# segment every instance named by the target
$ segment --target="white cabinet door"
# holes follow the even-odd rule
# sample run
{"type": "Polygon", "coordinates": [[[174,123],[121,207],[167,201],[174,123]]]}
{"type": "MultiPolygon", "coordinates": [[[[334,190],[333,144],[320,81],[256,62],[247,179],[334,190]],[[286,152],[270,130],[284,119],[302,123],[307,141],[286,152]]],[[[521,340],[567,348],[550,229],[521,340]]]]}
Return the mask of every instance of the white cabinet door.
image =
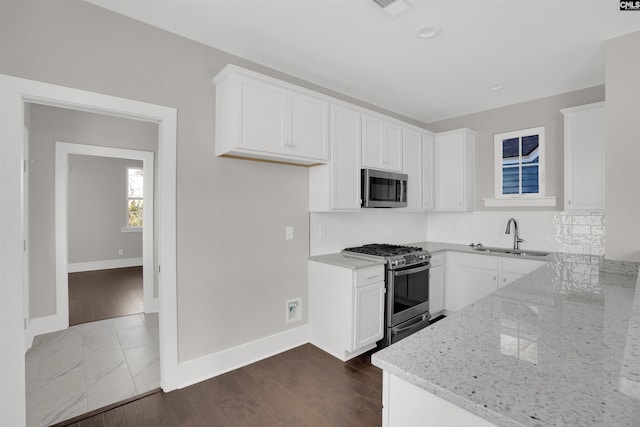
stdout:
{"type": "Polygon", "coordinates": [[[448,310],[459,310],[494,292],[498,289],[498,262],[497,257],[457,253],[452,253],[450,258],[452,262],[452,290],[451,294],[453,301],[446,300],[446,306],[448,310]]]}
{"type": "Polygon", "coordinates": [[[565,134],[564,148],[565,162],[565,211],[601,211],[605,209],[605,137],[604,133],[605,125],[605,104],[600,103],[560,110],[564,113],[565,134]]]}
{"type": "Polygon", "coordinates": [[[333,105],[331,109],[331,193],[332,209],[358,209],[360,205],[360,173],[359,160],[361,137],[361,114],[357,111],[333,105]]]}
{"type": "Polygon", "coordinates": [[[497,282],[497,273],[496,269],[482,268],[462,265],[457,267],[456,276],[458,292],[457,310],[461,309],[496,291],[498,289],[497,282]]]}
{"type": "Polygon", "coordinates": [[[414,210],[422,210],[422,134],[416,131],[405,128],[403,132],[403,173],[408,174],[407,202],[407,209],[414,210]]]}
{"type": "Polygon", "coordinates": [[[293,155],[312,158],[328,158],[329,136],[329,103],[318,98],[291,91],[289,94],[290,116],[289,114],[290,132],[285,145],[291,150],[293,155]]]}
{"type": "Polygon", "coordinates": [[[422,201],[424,210],[433,210],[435,207],[434,191],[435,179],[435,160],[434,162],[435,149],[434,136],[430,134],[423,134],[422,137],[423,144],[422,145],[422,201]]]}
{"type": "Polygon", "coordinates": [[[402,171],[402,148],[403,150],[402,142],[402,129],[400,126],[387,122],[383,122],[383,131],[384,138],[382,146],[385,169],[398,172],[402,171]]]}
{"type": "Polygon", "coordinates": [[[354,309],[354,330],[353,351],[378,341],[383,338],[384,312],[384,299],[385,289],[384,282],[379,282],[369,285],[355,288],[354,309]]]}
{"type": "Polygon", "coordinates": [[[431,316],[436,315],[444,310],[445,303],[444,299],[445,293],[445,269],[444,265],[439,265],[437,266],[432,266],[430,270],[429,295],[429,309],[431,316]]]}
{"type": "MultiPolygon", "coordinates": [[[[238,83],[240,101],[238,106],[239,110],[238,133],[239,138],[238,143],[241,147],[267,152],[284,152],[285,134],[285,121],[286,91],[280,88],[251,79],[239,78],[238,83]]],[[[229,108],[226,106],[217,106],[217,108],[229,108]]]]}
{"type": "Polygon", "coordinates": [[[436,167],[436,209],[442,211],[462,211],[473,210],[474,184],[474,153],[473,149],[475,132],[466,129],[436,134],[435,141],[436,167]]]}
{"type": "Polygon", "coordinates": [[[545,264],[547,262],[531,260],[522,260],[507,258],[499,258],[499,288],[503,287],[531,272],[545,264]]]}
{"type": "Polygon", "coordinates": [[[363,145],[362,152],[363,156],[362,163],[362,167],[400,172],[402,171],[402,127],[375,117],[363,115],[363,145]]]}

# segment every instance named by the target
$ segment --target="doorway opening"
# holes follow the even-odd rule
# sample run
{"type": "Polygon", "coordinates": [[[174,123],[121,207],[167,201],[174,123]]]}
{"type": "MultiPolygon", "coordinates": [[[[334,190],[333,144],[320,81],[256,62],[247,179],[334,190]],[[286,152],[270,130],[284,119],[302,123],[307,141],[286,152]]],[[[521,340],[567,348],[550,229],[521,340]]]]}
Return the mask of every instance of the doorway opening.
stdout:
{"type": "MultiPolygon", "coordinates": [[[[154,288],[156,283],[154,252],[154,152],[91,145],[55,142],[55,182],[56,292],[58,297],[58,312],[72,320],[99,320],[110,317],[123,307],[114,306],[114,294],[100,279],[123,279],[128,275],[131,280],[119,281],[125,285],[135,285],[135,271],[108,271],[113,268],[137,267],[141,263],[144,313],[158,312],[158,301],[154,288]],[[84,289],[80,288],[76,293],[78,308],[89,312],[72,313],[69,308],[69,279],[72,275],[77,279],[88,279],[84,289]],[[148,178],[136,183],[128,179],[129,170],[137,167],[148,178]],[[130,194],[145,196],[130,203],[130,194]],[[82,304],[83,300],[90,301],[95,304],[82,304]],[[137,210],[128,207],[133,204],[137,210]],[[101,302],[105,289],[107,293],[101,302]],[[143,202],[144,210],[139,206],[143,202]]],[[[135,288],[131,291],[127,286],[121,298],[128,299],[130,293],[135,294],[135,288]]],[[[135,300],[130,303],[122,302],[127,305],[136,305],[135,300]]]]}
{"type": "Polygon", "coordinates": [[[35,319],[41,319],[44,310],[55,302],[55,315],[61,324],[67,319],[69,327],[62,330],[35,332],[34,342],[25,357],[27,426],[50,425],[156,389],[160,386],[159,324],[157,298],[154,294],[154,230],[155,194],[154,152],[90,144],[102,143],[141,146],[157,150],[157,124],[141,122],[48,106],[27,104],[30,130],[27,199],[35,209],[30,209],[28,227],[40,232],[33,234],[28,246],[37,256],[30,256],[34,280],[32,289],[35,319]],[[55,277],[55,298],[45,298],[52,286],[49,277],[55,277]],[[90,142],[86,144],[59,142],[60,138],[90,142]],[[55,272],[51,271],[50,259],[55,259],[55,272]],[[55,249],[51,241],[52,233],[55,238],[55,249]]]}
{"type": "Polygon", "coordinates": [[[0,107],[3,113],[0,117],[0,191],[3,197],[3,205],[0,217],[0,231],[3,237],[0,243],[0,271],[2,275],[0,309],[0,341],[13,344],[1,347],[0,354],[3,362],[0,366],[0,412],[8,425],[24,425],[26,421],[25,376],[25,352],[37,331],[68,329],[68,319],[58,315],[34,318],[26,315],[24,290],[34,279],[25,277],[23,256],[25,248],[24,199],[26,195],[22,173],[23,163],[27,161],[23,152],[25,104],[29,103],[53,106],[156,123],[158,127],[158,211],[163,213],[158,218],[158,259],[162,274],[158,274],[160,314],[159,319],[159,342],[161,386],[164,391],[174,390],[180,384],[177,345],[176,250],[176,139],[177,111],[172,108],[0,74],[0,86],[4,95],[0,98],[0,107]]]}

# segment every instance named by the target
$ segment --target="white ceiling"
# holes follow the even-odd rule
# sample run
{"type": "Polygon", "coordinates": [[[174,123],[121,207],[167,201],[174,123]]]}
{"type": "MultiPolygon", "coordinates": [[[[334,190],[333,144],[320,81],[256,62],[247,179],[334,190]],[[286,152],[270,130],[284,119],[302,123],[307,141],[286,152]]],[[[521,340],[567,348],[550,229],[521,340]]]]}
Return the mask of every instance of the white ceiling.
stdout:
{"type": "Polygon", "coordinates": [[[593,86],[604,83],[605,40],[640,30],[640,12],[620,12],[618,0],[408,0],[414,8],[392,20],[371,0],[88,0],[97,5],[382,107],[425,123],[593,86]],[[443,32],[436,39],[423,40],[415,35],[423,26],[441,26],[443,32]],[[504,89],[495,92],[488,88],[495,85],[503,85],[504,89]]]}

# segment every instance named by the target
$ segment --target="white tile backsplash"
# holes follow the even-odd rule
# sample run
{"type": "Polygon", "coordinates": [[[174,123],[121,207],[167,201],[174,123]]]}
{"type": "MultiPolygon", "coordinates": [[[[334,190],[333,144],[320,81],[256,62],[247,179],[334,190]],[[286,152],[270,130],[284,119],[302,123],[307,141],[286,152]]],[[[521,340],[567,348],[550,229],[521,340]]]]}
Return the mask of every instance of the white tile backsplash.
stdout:
{"type": "Polygon", "coordinates": [[[394,243],[403,244],[427,240],[432,241],[465,244],[480,242],[487,246],[511,247],[513,243],[513,234],[505,234],[506,222],[512,217],[517,220],[520,237],[525,240],[520,247],[527,249],[552,251],[603,256],[605,247],[604,213],[578,212],[574,213],[566,212],[525,211],[511,212],[412,212],[383,209],[355,212],[342,212],[310,213],[310,256],[338,252],[346,247],[362,245],[368,243],[394,243]]]}
{"type": "Polygon", "coordinates": [[[465,244],[480,242],[487,246],[510,247],[513,243],[513,235],[505,234],[506,223],[511,216],[517,220],[520,237],[524,239],[521,248],[603,256],[604,252],[604,213],[578,212],[580,213],[531,211],[525,212],[518,212],[473,212],[469,213],[431,212],[427,214],[427,232],[428,240],[465,244]]]}
{"type": "Polygon", "coordinates": [[[376,209],[357,212],[310,212],[310,256],[339,252],[345,248],[370,243],[395,243],[400,244],[427,240],[427,212],[406,211],[386,209],[376,209]]]}

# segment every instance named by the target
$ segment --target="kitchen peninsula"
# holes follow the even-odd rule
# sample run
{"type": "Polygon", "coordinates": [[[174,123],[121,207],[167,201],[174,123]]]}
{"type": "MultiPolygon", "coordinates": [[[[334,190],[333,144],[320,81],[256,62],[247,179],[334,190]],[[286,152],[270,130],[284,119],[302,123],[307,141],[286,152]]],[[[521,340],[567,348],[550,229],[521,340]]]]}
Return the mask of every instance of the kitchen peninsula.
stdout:
{"type": "MultiPolygon", "coordinates": [[[[464,425],[483,426],[640,426],[640,292],[636,292],[636,272],[627,275],[621,274],[627,265],[606,261],[606,271],[619,271],[615,273],[603,271],[601,258],[596,256],[552,253],[545,258],[547,264],[437,323],[373,355],[372,363],[384,370],[383,425],[390,426],[418,425],[443,427],[464,425]]],[[[460,245],[422,243],[423,247],[433,252],[439,250],[466,250],[460,245]]]]}

